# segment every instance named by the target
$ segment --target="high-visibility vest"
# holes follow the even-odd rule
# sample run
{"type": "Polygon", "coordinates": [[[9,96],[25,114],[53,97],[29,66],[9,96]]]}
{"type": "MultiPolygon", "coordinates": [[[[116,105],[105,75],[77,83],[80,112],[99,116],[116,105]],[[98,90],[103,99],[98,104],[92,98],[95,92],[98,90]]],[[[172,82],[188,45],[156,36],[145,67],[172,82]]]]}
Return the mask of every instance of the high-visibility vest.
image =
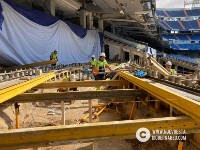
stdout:
{"type": "Polygon", "coordinates": [[[58,55],[53,52],[52,52],[50,56],[52,59],[57,59],[57,57],[58,55]]]}
{"type": "Polygon", "coordinates": [[[170,69],[170,74],[173,75],[177,74],[176,70],[174,69],[170,69]]]}
{"type": "Polygon", "coordinates": [[[70,81],[70,77],[68,75],[62,80],[65,82],[70,81]]]}
{"type": "Polygon", "coordinates": [[[104,67],[104,69],[107,64],[108,64],[106,60],[102,61],[100,61],[99,59],[95,61],[95,64],[96,70],[99,70],[99,67],[104,67]]]}
{"type": "Polygon", "coordinates": [[[95,63],[96,59],[92,60],[94,59],[91,59],[90,62],[92,66],[96,64],[95,63]]]}

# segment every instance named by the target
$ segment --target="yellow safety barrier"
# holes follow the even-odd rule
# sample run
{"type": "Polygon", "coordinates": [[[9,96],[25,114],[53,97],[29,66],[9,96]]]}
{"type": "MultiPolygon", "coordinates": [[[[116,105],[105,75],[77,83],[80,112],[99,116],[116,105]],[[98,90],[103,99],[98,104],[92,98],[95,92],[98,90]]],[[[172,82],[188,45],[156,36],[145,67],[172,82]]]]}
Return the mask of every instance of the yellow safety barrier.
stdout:
{"type": "Polygon", "coordinates": [[[119,75],[130,82],[146,91],[160,100],[166,103],[191,117],[196,120],[200,122],[200,102],[194,100],[178,94],[171,90],[164,89],[161,87],[157,86],[152,83],[148,82],[144,80],[134,76],[128,73],[123,72],[119,72],[119,75]]]}
{"type": "Polygon", "coordinates": [[[49,73],[45,75],[40,76],[29,81],[24,82],[7,88],[0,90],[0,103],[2,103],[22,93],[23,93],[28,90],[48,80],[54,77],[55,76],[53,72],[51,73],[49,73]]]}

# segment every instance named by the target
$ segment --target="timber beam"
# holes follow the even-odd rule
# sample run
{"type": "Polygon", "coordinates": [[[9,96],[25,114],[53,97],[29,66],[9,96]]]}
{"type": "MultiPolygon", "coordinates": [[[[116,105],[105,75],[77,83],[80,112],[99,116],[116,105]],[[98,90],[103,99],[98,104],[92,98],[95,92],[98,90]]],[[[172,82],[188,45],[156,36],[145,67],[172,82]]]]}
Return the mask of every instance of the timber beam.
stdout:
{"type": "Polygon", "coordinates": [[[190,116],[194,119],[200,122],[200,102],[194,100],[176,93],[174,91],[165,89],[154,84],[149,82],[147,82],[144,80],[134,76],[128,73],[123,72],[119,72],[118,74],[125,79],[137,86],[141,88],[150,94],[154,96],[160,100],[166,103],[189,116],[190,116]]]}
{"type": "Polygon", "coordinates": [[[59,88],[67,88],[84,87],[88,87],[105,86],[128,86],[129,84],[129,82],[125,80],[106,80],[102,81],[85,81],[69,82],[57,82],[43,83],[33,88],[36,89],[42,89],[59,88]]]}
{"type": "Polygon", "coordinates": [[[194,133],[196,132],[200,132],[200,123],[187,116],[180,117],[171,117],[157,118],[143,119],[131,120],[121,121],[101,122],[97,123],[77,124],[72,125],[58,126],[42,127],[10,130],[2,132],[0,132],[0,149],[10,149],[25,148],[29,148],[33,146],[43,146],[41,145],[47,146],[60,141],[61,143],[73,141],[79,141],[83,140],[86,142],[94,140],[98,140],[102,138],[110,138],[117,137],[121,136],[122,139],[125,136],[130,136],[134,137],[138,129],[143,127],[148,129],[151,133],[153,129],[154,130],[185,130],[186,134],[194,133]]]}
{"type": "Polygon", "coordinates": [[[67,102],[73,100],[81,100],[100,99],[98,98],[106,99],[117,98],[115,99],[130,98],[140,97],[144,97],[148,94],[146,92],[142,90],[126,89],[122,89],[120,90],[111,90],[93,91],[75,91],[71,92],[53,93],[27,93],[19,95],[13,98],[6,102],[6,104],[9,103],[17,103],[36,102],[59,102],[63,101],[67,102]]]}
{"type": "Polygon", "coordinates": [[[53,73],[48,73],[48,74],[37,77],[33,79],[16,85],[0,90],[0,103],[2,103],[26,91],[29,90],[35,86],[36,86],[54,77],[56,75],[53,73]]]}

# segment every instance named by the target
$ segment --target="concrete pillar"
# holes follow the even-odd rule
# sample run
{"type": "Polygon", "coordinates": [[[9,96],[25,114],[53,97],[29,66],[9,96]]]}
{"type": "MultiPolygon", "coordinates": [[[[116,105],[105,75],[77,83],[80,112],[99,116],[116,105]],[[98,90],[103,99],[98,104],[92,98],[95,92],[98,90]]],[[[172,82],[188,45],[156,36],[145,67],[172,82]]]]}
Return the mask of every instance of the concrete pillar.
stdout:
{"type": "Polygon", "coordinates": [[[88,14],[87,19],[88,17],[87,22],[87,28],[91,30],[93,29],[93,16],[92,12],[88,12],[88,14]]]}
{"type": "Polygon", "coordinates": [[[102,33],[104,29],[104,21],[101,19],[99,19],[98,22],[99,29],[102,33]]]}
{"type": "Polygon", "coordinates": [[[52,16],[55,16],[55,7],[56,9],[55,4],[55,0],[48,0],[44,2],[46,3],[45,4],[48,9],[48,10],[52,16]]]}
{"type": "Polygon", "coordinates": [[[79,11],[80,23],[80,25],[85,28],[86,28],[86,24],[87,26],[86,21],[86,17],[87,13],[86,10],[82,9],[79,11]]]}

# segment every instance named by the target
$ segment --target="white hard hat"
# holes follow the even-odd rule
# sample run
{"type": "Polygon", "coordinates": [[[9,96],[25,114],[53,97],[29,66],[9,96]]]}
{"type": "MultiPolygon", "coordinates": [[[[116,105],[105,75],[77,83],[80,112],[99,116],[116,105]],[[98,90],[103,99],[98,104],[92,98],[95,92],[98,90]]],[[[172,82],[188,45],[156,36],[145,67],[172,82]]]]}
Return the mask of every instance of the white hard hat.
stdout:
{"type": "Polygon", "coordinates": [[[105,53],[101,53],[100,56],[101,57],[106,57],[105,53]]]}
{"type": "Polygon", "coordinates": [[[95,55],[92,55],[92,58],[95,58],[95,55]]]}
{"type": "Polygon", "coordinates": [[[76,76],[73,74],[72,74],[69,76],[70,80],[71,81],[76,81],[76,76]]]}
{"type": "Polygon", "coordinates": [[[169,60],[165,65],[169,65],[172,66],[172,64],[169,60]]]}

